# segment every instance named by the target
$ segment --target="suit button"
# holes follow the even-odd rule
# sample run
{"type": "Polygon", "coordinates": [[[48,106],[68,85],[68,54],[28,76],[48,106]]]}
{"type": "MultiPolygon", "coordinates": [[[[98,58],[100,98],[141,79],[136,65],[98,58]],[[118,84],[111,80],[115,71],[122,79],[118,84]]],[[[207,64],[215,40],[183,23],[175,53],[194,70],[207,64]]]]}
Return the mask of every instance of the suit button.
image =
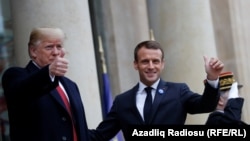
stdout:
{"type": "Polygon", "coordinates": [[[67,141],[67,137],[66,136],[62,136],[62,141],[67,141]]]}

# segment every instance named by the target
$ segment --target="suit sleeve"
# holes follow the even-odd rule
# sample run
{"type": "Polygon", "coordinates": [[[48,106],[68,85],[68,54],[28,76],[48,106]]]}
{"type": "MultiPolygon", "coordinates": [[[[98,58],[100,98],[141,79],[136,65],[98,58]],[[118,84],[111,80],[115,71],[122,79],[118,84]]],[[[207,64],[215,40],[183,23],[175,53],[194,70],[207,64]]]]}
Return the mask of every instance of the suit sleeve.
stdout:
{"type": "Polygon", "coordinates": [[[116,107],[117,103],[117,99],[115,99],[112,106],[110,111],[103,121],[100,123],[96,129],[93,129],[89,130],[90,140],[93,141],[108,141],[114,137],[119,131],[120,129],[119,122],[117,120],[117,111],[116,113],[117,108],[116,107]]]}
{"type": "Polygon", "coordinates": [[[207,83],[205,83],[205,86],[203,94],[194,93],[190,91],[188,87],[185,84],[182,89],[183,92],[182,97],[185,97],[185,106],[190,114],[205,113],[211,112],[215,110],[216,107],[219,100],[219,90],[218,88],[214,88],[207,83]]]}

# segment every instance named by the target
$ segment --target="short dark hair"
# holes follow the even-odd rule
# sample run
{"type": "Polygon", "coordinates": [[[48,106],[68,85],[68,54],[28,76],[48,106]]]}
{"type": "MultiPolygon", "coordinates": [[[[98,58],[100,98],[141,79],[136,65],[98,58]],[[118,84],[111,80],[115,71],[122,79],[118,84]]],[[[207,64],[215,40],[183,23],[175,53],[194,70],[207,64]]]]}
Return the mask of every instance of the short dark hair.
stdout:
{"type": "Polygon", "coordinates": [[[143,48],[144,47],[148,49],[156,49],[154,50],[160,49],[160,50],[162,53],[162,61],[164,58],[164,52],[160,44],[161,43],[156,42],[158,41],[149,40],[145,40],[147,41],[143,41],[138,44],[137,45],[134,50],[134,60],[137,61],[138,61],[138,53],[139,49],[143,48]]]}

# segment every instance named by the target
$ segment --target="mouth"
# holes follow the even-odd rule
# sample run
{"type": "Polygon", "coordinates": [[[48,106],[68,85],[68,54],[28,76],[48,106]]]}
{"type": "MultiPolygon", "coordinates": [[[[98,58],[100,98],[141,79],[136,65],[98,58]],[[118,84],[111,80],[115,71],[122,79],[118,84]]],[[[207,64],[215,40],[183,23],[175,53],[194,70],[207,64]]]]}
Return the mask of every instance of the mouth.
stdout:
{"type": "Polygon", "coordinates": [[[153,77],[155,74],[155,72],[146,72],[146,75],[149,77],[153,77]]]}

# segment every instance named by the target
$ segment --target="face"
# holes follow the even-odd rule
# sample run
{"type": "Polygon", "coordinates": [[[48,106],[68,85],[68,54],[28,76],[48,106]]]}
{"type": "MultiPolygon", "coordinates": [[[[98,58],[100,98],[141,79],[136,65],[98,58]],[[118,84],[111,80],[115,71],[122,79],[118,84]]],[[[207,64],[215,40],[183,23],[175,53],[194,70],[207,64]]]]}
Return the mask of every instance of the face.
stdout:
{"type": "Polygon", "coordinates": [[[63,44],[63,40],[60,36],[56,36],[50,37],[52,36],[47,36],[41,40],[37,45],[32,45],[32,47],[30,47],[30,51],[33,61],[35,61],[38,66],[43,67],[47,65],[52,63],[55,59],[57,56],[63,57],[65,53],[64,51],[63,44]]]}
{"type": "Polygon", "coordinates": [[[134,61],[134,68],[138,71],[140,79],[141,82],[148,86],[150,86],[160,78],[161,71],[163,70],[164,66],[164,60],[162,60],[162,54],[160,49],[148,49],[144,47],[139,50],[138,51],[137,55],[138,57],[137,61],[134,61]]]}

